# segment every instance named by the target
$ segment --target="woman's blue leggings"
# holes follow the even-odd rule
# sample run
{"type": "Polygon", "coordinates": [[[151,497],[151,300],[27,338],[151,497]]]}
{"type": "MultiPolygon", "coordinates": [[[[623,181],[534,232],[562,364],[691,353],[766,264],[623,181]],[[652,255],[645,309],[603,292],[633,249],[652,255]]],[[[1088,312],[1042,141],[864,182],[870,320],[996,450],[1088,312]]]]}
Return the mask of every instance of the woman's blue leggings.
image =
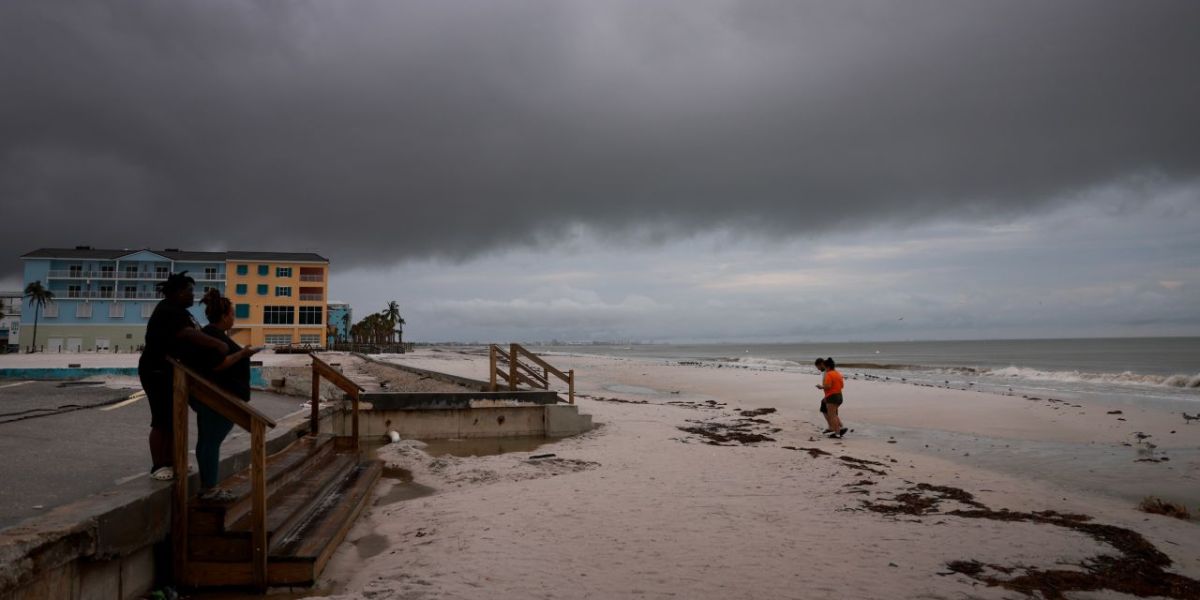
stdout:
{"type": "Polygon", "coordinates": [[[233,423],[204,404],[193,401],[192,406],[197,414],[197,426],[198,432],[195,450],[198,464],[202,489],[213,488],[218,482],[219,472],[220,446],[233,427],[233,423]]]}

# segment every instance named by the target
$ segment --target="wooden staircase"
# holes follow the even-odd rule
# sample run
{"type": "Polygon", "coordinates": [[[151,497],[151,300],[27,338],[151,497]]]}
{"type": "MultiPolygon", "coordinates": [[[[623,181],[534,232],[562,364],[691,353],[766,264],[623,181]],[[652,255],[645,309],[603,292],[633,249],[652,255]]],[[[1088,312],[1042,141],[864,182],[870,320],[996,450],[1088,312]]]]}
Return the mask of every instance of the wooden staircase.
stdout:
{"type": "MultiPolygon", "coordinates": [[[[267,560],[266,585],[311,585],[315,580],[367,501],[383,469],[379,460],[361,461],[357,450],[334,436],[310,436],[299,439],[287,448],[267,459],[267,560]]],[[[192,587],[255,585],[252,569],[252,538],[251,487],[247,470],[227,479],[217,487],[233,492],[235,499],[228,502],[207,502],[194,498],[188,508],[187,563],[179,583],[192,587]]]]}
{"type": "MultiPolygon", "coordinates": [[[[179,378],[184,378],[183,411],[188,395],[214,407],[218,412],[246,410],[230,419],[252,431],[251,466],[220,483],[217,487],[230,493],[231,501],[208,501],[188,495],[186,479],[176,481],[176,513],[173,523],[175,581],[185,587],[247,586],[263,590],[270,586],[313,584],[367,502],[383,468],[379,460],[363,460],[356,436],[335,436],[318,432],[317,397],[313,399],[314,412],[310,432],[273,456],[264,456],[265,435],[254,435],[274,422],[237,399],[218,397],[221,391],[192,371],[177,363],[176,418],[180,418],[179,378]]],[[[359,387],[313,355],[315,382],[324,377],[348,392],[357,410],[359,387]]],[[[186,421],[181,429],[177,420],[176,431],[187,431],[186,421]]]]}

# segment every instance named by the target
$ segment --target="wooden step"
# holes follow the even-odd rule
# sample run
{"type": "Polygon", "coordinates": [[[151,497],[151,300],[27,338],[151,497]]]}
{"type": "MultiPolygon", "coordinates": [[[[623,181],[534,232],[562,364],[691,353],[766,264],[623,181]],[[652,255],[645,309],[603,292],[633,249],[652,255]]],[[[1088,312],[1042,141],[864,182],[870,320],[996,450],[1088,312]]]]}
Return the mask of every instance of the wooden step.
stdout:
{"type": "MultiPolygon", "coordinates": [[[[245,518],[250,512],[252,495],[249,468],[245,468],[218,484],[217,488],[230,491],[236,498],[226,502],[213,502],[194,498],[189,506],[189,533],[205,535],[222,533],[239,520],[245,518]]],[[[305,436],[297,440],[282,451],[268,457],[266,468],[268,503],[272,494],[306,474],[306,467],[329,459],[337,448],[334,436],[305,436]]]]}
{"type": "MultiPolygon", "coordinates": [[[[303,512],[304,517],[294,522],[287,533],[272,540],[267,569],[268,585],[310,585],[315,581],[369,499],[371,491],[382,473],[382,461],[371,460],[355,463],[311,502],[303,512]]],[[[253,584],[251,566],[248,561],[228,562],[216,560],[189,560],[185,581],[194,586],[220,586],[249,585],[253,584]]]]}
{"type": "MultiPolygon", "coordinates": [[[[349,471],[356,466],[358,459],[357,454],[331,453],[325,459],[301,467],[302,475],[284,487],[275,489],[268,497],[266,520],[268,543],[287,535],[317,507],[313,506],[322,500],[329,490],[339,485],[349,471]]],[[[189,543],[190,558],[197,560],[228,561],[245,561],[251,558],[252,515],[247,513],[220,533],[198,534],[190,536],[189,543]]]]}

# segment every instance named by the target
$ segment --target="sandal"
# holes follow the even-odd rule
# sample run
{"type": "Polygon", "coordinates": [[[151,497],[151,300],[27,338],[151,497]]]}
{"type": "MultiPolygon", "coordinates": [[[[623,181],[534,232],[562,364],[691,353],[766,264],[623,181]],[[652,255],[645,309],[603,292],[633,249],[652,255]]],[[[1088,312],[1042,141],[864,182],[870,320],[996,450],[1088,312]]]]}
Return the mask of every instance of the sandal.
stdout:
{"type": "Polygon", "coordinates": [[[220,488],[211,488],[200,495],[200,499],[213,502],[229,502],[235,500],[236,498],[235,494],[229,490],[220,488]]]}
{"type": "Polygon", "coordinates": [[[169,481],[174,479],[174,472],[172,467],[167,466],[165,467],[161,467],[151,472],[150,478],[160,481],[169,481]]]}

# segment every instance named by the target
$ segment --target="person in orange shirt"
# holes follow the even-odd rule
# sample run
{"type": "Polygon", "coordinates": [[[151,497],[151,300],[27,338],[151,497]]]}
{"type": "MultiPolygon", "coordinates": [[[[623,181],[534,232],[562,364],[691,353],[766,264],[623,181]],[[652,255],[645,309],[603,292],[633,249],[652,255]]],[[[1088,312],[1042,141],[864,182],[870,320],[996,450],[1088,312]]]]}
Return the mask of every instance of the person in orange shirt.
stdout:
{"type": "Polygon", "coordinates": [[[831,358],[817,359],[816,364],[817,368],[824,372],[823,383],[815,386],[823,390],[825,394],[821,405],[822,411],[825,415],[829,428],[825,431],[830,437],[840,439],[846,434],[848,430],[841,421],[839,414],[839,409],[843,402],[842,392],[844,385],[843,377],[836,369],[836,362],[831,358]]]}

